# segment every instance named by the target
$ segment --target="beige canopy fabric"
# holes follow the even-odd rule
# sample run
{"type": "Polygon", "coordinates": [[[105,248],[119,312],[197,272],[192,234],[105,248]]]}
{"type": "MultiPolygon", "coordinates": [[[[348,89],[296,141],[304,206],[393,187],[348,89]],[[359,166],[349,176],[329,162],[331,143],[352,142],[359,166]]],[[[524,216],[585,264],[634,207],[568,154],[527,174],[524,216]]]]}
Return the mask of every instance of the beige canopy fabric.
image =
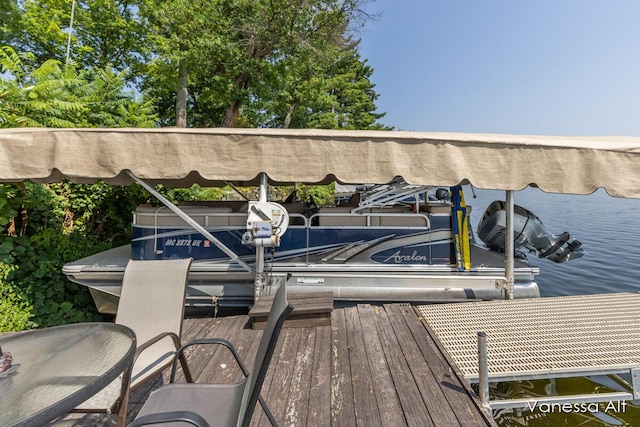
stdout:
{"type": "Polygon", "coordinates": [[[126,170],[149,183],[183,187],[194,183],[216,186],[228,181],[242,184],[257,183],[259,174],[265,171],[271,183],[327,183],[333,180],[343,183],[386,183],[400,175],[410,184],[449,186],[468,182],[479,188],[519,190],[533,184],[546,192],[588,194],[601,187],[616,197],[640,198],[640,137],[572,137],[379,131],[348,131],[305,129],[160,128],[154,129],[66,129],[20,128],[0,130],[0,181],[11,182],[26,180],[56,182],[65,177],[75,182],[93,182],[100,180],[114,184],[128,184],[132,182],[126,170]]]}

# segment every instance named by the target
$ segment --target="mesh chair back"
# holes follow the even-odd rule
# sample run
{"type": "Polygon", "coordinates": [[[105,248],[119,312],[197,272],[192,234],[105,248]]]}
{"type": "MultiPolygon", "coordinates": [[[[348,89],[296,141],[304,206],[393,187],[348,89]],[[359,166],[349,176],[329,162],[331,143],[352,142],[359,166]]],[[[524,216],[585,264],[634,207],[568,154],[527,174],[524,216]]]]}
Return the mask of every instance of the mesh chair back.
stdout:
{"type": "MultiPolygon", "coordinates": [[[[130,260],[125,270],[120,298],[115,322],[129,327],[134,330],[139,344],[144,343],[162,333],[171,332],[180,337],[184,315],[188,271],[192,260],[190,258],[171,260],[130,260]]],[[[132,378],[132,386],[145,378],[145,371],[152,371],[155,364],[168,362],[176,349],[170,338],[166,337],[141,354],[136,361],[132,378]],[[139,367],[147,367],[141,371],[139,367]]]]}
{"type": "Polygon", "coordinates": [[[287,301],[286,285],[282,283],[276,293],[273,303],[259,346],[253,366],[248,377],[242,400],[238,421],[238,426],[248,426],[251,420],[268,368],[270,362],[274,352],[277,341],[285,319],[294,308],[287,301]]]}

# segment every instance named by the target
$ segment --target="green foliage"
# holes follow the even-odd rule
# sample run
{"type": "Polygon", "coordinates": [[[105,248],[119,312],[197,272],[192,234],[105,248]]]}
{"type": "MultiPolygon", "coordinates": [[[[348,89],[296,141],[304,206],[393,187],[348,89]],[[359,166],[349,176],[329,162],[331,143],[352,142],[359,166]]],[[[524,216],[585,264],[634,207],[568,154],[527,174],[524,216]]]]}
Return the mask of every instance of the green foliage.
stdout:
{"type": "Polygon", "coordinates": [[[56,184],[57,191],[67,195],[68,210],[66,224],[66,228],[90,237],[94,240],[112,246],[117,246],[130,243],[131,234],[131,223],[132,213],[139,204],[147,203],[150,196],[143,188],[136,184],[127,187],[110,185],[101,182],[92,185],[56,184]]]}
{"type": "Polygon", "coordinates": [[[385,115],[376,111],[375,102],[378,96],[370,79],[374,70],[360,57],[357,48],[358,42],[349,42],[345,40],[344,46],[334,46],[321,55],[298,55],[287,59],[282,63],[273,67],[272,72],[278,75],[269,86],[262,86],[257,89],[263,92],[253,98],[244,111],[245,115],[255,122],[268,127],[300,128],[353,129],[390,129],[377,122],[385,115]]]}
{"type": "Polygon", "coordinates": [[[20,19],[20,11],[17,4],[17,0],[0,0],[0,46],[11,43],[12,35],[18,32],[18,23],[20,19]]]}
{"type": "Polygon", "coordinates": [[[31,52],[40,64],[50,59],[61,60],[65,59],[65,50],[68,37],[64,30],[69,25],[71,9],[71,3],[67,0],[48,0],[42,1],[32,0],[16,1],[19,6],[20,14],[18,21],[15,25],[19,31],[14,34],[11,44],[16,50],[31,52]]]}
{"type": "Polygon", "coordinates": [[[29,301],[31,320],[37,326],[44,327],[76,322],[101,320],[101,316],[96,312],[87,288],[70,282],[62,272],[62,267],[65,263],[81,258],[97,251],[107,249],[109,245],[100,245],[78,234],[65,235],[53,230],[46,230],[34,237],[18,236],[5,238],[5,242],[11,242],[13,249],[0,255],[7,262],[16,267],[7,274],[7,282],[15,288],[20,289],[25,300],[29,301]]]}
{"type": "Polygon", "coordinates": [[[10,315],[7,320],[11,325],[6,327],[16,330],[34,326],[51,326],[65,323],[100,319],[96,312],[87,289],[72,283],[63,275],[61,269],[65,263],[109,247],[89,240],[77,233],[66,234],[61,231],[66,215],[65,198],[55,192],[50,187],[32,183],[17,184],[0,184],[0,267],[0,290],[2,294],[2,303],[10,315]]]}
{"type": "MultiPolygon", "coordinates": [[[[122,1],[116,0],[76,0],[73,17],[73,29],[69,47],[69,58],[79,69],[106,68],[110,65],[114,66],[118,72],[126,71],[128,83],[135,83],[137,79],[146,74],[146,67],[152,51],[149,44],[149,27],[145,19],[138,12],[146,7],[146,0],[122,1]]],[[[67,46],[69,36],[67,30],[71,23],[72,0],[23,0],[19,2],[13,0],[13,9],[7,9],[7,17],[12,37],[1,44],[8,44],[18,50],[31,52],[39,64],[51,59],[66,62],[67,46]]]]}
{"type": "Polygon", "coordinates": [[[0,14],[0,36],[16,50],[29,52],[30,59],[54,75],[48,88],[41,87],[43,79],[35,80],[34,90],[21,105],[9,126],[86,126],[117,127],[126,122],[138,126],[149,126],[150,122],[136,119],[147,116],[152,105],[160,114],[154,124],[175,125],[178,110],[186,115],[188,126],[201,127],[228,126],[259,127],[311,127],[357,129],[385,128],[377,122],[383,114],[376,113],[375,101],[377,96],[369,79],[373,70],[359,57],[357,43],[350,38],[350,30],[371,17],[363,11],[372,0],[315,0],[300,2],[285,0],[237,0],[202,2],[183,0],[76,0],[70,47],[70,63],[62,66],[66,56],[71,7],[70,0],[0,0],[6,6],[0,14]],[[110,96],[107,87],[123,95],[121,87],[138,88],[150,101],[119,106],[117,97],[110,96]],[[95,91],[108,96],[109,105],[99,109],[101,114],[90,108],[95,91]],[[62,86],[73,86],[74,97],[43,94],[37,90],[60,91],[62,86]],[[72,116],[69,109],[83,107],[72,116]],[[184,101],[177,107],[178,92],[184,101]],[[94,86],[87,86],[85,80],[93,81],[94,86]],[[67,75],[57,73],[61,67],[67,75]]]}
{"type": "Polygon", "coordinates": [[[11,265],[0,262],[0,313],[3,313],[0,317],[0,332],[20,331],[31,328],[33,324],[30,320],[33,308],[25,297],[20,293],[20,289],[15,286],[10,282],[7,282],[7,276],[16,269],[16,265],[11,265]]]}
{"type": "Polygon", "coordinates": [[[6,74],[0,76],[0,96],[4,101],[0,111],[0,127],[39,127],[43,126],[58,127],[71,127],[75,124],[68,119],[84,107],[81,103],[71,100],[67,95],[70,87],[78,84],[78,80],[70,74],[64,74],[57,61],[49,60],[36,69],[33,65],[33,55],[26,54],[20,55],[9,47],[5,46],[0,49],[0,61],[1,71],[6,74]]]}
{"type": "Polygon", "coordinates": [[[314,203],[320,206],[332,206],[334,202],[335,184],[332,184],[324,186],[310,186],[302,184],[298,185],[298,196],[300,200],[314,203]]]}
{"type": "Polygon", "coordinates": [[[226,194],[228,194],[232,191],[227,187],[221,188],[210,188],[202,187],[197,184],[195,184],[189,188],[163,188],[161,185],[156,188],[169,200],[173,203],[187,202],[192,201],[221,200],[226,194]]]}
{"type": "Polygon", "coordinates": [[[82,83],[73,92],[73,96],[87,107],[81,116],[77,118],[77,124],[81,127],[154,127],[157,120],[155,109],[151,100],[137,100],[133,91],[127,88],[126,75],[124,71],[118,72],[108,64],[103,68],[93,68],[79,73],[79,78],[82,83]]]}
{"type": "Polygon", "coordinates": [[[32,54],[18,54],[11,47],[5,46],[0,49],[0,78],[0,127],[123,127],[127,126],[150,127],[157,121],[151,101],[136,100],[133,92],[127,90],[124,72],[118,73],[108,65],[105,69],[90,69],[77,73],[73,67],[62,67],[59,61],[49,60],[38,66],[32,54]]]}

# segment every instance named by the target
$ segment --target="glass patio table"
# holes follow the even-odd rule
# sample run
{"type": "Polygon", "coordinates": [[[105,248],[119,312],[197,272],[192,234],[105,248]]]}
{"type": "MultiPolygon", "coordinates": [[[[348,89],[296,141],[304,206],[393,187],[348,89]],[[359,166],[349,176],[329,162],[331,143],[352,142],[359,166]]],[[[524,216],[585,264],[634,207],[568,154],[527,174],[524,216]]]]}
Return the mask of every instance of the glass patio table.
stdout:
{"type": "Polygon", "coordinates": [[[0,334],[0,346],[4,352],[11,352],[15,372],[0,374],[0,426],[40,426],[65,415],[109,384],[121,374],[131,367],[136,346],[136,339],[133,331],[125,326],[112,323],[93,322],[66,325],[12,334],[0,334]]]}

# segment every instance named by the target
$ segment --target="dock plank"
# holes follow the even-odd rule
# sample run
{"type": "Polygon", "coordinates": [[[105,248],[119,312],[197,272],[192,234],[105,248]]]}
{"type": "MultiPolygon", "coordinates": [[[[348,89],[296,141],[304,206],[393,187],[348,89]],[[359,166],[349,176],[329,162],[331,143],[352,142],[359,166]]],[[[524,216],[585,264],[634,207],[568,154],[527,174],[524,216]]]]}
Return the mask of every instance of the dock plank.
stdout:
{"type": "MultiPolygon", "coordinates": [[[[218,369],[212,369],[211,365],[216,362],[219,367],[218,357],[225,357],[222,353],[228,353],[227,350],[218,345],[198,345],[185,350],[189,368],[194,379],[198,378],[200,382],[212,381],[212,372],[218,372],[218,369]]],[[[231,330],[240,329],[243,322],[242,318],[235,318],[222,322],[215,322],[210,327],[205,323],[199,323],[199,328],[192,338],[195,339],[209,337],[227,337],[231,330]]],[[[177,381],[180,382],[184,381],[183,373],[179,372],[177,376],[177,381]]],[[[164,376],[167,383],[170,370],[166,370],[164,376]]]]}
{"type": "Polygon", "coordinates": [[[381,307],[373,307],[369,305],[358,305],[358,313],[363,332],[366,354],[366,359],[370,367],[371,377],[375,392],[378,409],[381,419],[382,425],[402,426],[406,424],[399,398],[385,355],[384,348],[385,344],[378,333],[377,322],[378,318],[384,317],[384,312],[381,307]]]}
{"type": "MultiPolygon", "coordinates": [[[[261,333],[250,328],[246,319],[241,317],[237,316],[239,321],[232,323],[229,328],[222,330],[218,329],[218,338],[223,338],[230,342],[235,348],[240,358],[248,370],[252,369],[251,363],[254,360],[261,333]]],[[[240,381],[244,376],[231,352],[225,347],[220,345],[216,345],[217,350],[216,357],[211,359],[204,369],[202,378],[199,382],[208,383],[232,383],[240,381]]]]}
{"type": "MultiPolygon", "coordinates": [[[[442,361],[438,359],[426,357],[420,348],[419,343],[420,338],[415,338],[413,333],[421,330],[412,331],[410,323],[418,320],[411,317],[414,311],[409,306],[405,307],[398,305],[387,305],[386,309],[392,328],[407,364],[415,381],[423,401],[427,404],[426,408],[434,425],[460,426],[460,423],[455,415],[454,410],[443,393],[438,380],[433,371],[433,365],[442,361]],[[445,408],[450,410],[441,410],[445,408]]],[[[417,336],[427,337],[424,333],[417,336]]]]}
{"type": "Polygon", "coordinates": [[[349,357],[349,344],[347,334],[345,310],[334,310],[332,317],[331,376],[330,388],[331,392],[331,425],[339,427],[345,426],[346,427],[355,426],[356,420],[352,381],[351,368],[349,357]]]}
{"type": "Polygon", "coordinates": [[[371,369],[367,359],[366,348],[366,343],[364,339],[362,326],[360,320],[357,307],[347,307],[345,311],[349,356],[349,362],[351,366],[351,379],[353,390],[353,396],[355,409],[356,425],[365,426],[382,425],[379,409],[377,406],[375,387],[373,382],[371,369]]]}
{"type": "MultiPolygon", "coordinates": [[[[297,351],[301,337],[302,329],[298,328],[285,330],[283,329],[275,350],[271,366],[267,373],[263,388],[264,392],[262,394],[276,420],[281,423],[284,418],[286,407],[289,397],[294,370],[296,363],[297,351]]],[[[266,418],[262,412],[258,410],[254,416],[254,420],[259,417],[259,423],[254,425],[268,425],[266,418]]]]}
{"type": "Polygon", "coordinates": [[[289,393],[288,400],[285,405],[284,416],[284,425],[304,425],[308,418],[311,385],[313,370],[314,354],[316,351],[316,328],[305,328],[300,330],[300,344],[295,356],[295,364],[288,393],[289,393]]]}
{"type": "Polygon", "coordinates": [[[310,427],[315,427],[327,424],[328,420],[327,415],[331,413],[331,352],[324,349],[331,349],[332,337],[332,330],[330,326],[316,327],[316,331],[314,347],[312,352],[313,356],[310,384],[309,401],[306,425],[310,427]]]}
{"type": "Polygon", "coordinates": [[[385,316],[378,316],[376,319],[379,331],[384,343],[382,347],[389,364],[395,387],[398,391],[399,398],[406,418],[406,424],[410,426],[440,426],[445,425],[453,427],[459,425],[453,416],[450,420],[442,419],[435,419],[431,412],[437,413],[439,411],[430,411],[428,407],[437,408],[441,406],[436,403],[438,396],[432,393],[427,393],[423,396],[420,391],[420,386],[425,386],[424,376],[429,371],[429,367],[419,351],[412,351],[416,346],[408,329],[402,318],[398,318],[397,314],[391,310],[392,306],[385,306],[385,316]]]}

